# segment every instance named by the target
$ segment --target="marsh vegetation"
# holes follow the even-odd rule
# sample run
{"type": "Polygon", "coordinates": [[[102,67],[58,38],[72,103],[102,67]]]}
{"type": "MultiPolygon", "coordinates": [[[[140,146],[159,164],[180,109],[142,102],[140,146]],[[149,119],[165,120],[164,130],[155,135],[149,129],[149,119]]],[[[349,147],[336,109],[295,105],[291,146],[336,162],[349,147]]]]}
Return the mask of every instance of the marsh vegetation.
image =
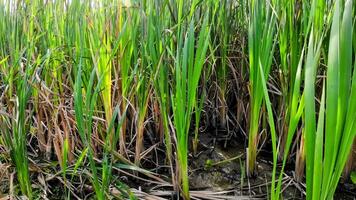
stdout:
{"type": "Polygon", "coordinates": [[[285,198],[318,200],[355,197],[356,190],[350,179],[351,172],[356,169],[353,150],[356,131],[356,45],[355,16],[356,8],[354,0],[115,0],[0,0],[0,199],[167,199],[235,199],[260,198],[276,200],[285,198]]]}

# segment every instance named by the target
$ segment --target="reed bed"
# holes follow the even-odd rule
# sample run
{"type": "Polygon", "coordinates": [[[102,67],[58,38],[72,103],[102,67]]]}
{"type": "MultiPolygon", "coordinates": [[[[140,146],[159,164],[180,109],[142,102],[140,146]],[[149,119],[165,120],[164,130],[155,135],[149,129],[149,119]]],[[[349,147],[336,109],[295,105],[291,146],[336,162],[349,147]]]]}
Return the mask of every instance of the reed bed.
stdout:
{"type": "Polygon", "coordinates": [[[53,199],[228,199],[259,197],[238,187],[220,191],[213,187],[200,191],[191,187],[193,176],[198,170],[208,170],[227,163],[239,163],[239,184],[244,185],[244,176],[250,181],[258,179],[263,170],[270,170],[270,177],[265,177],[265,189],[263,197],[274,200],[284,198],[287,174],[296,185],[303,199],[332,199],[349,179],[354,165],[353,153],[356,130],[356,40],[355,21],[356,3],[352,0],[220,0],[144,0],[140,1],[130,0],[0,0],[0,179],[0,198],[53,199]],[[244,148],[244,154],[213,163],[209,158],[203,168],[196,168],[201,153],[215,150],[215,146],[221,139],[227,149],[232,140],[244,148]],[[259,169],[261,159],[266,160],[271,169],[259,169]],[[205,144],[206,138],[212,139],[213,143],[205,144]],[[267,156],[260,151],[270,152],[267,156]]]}

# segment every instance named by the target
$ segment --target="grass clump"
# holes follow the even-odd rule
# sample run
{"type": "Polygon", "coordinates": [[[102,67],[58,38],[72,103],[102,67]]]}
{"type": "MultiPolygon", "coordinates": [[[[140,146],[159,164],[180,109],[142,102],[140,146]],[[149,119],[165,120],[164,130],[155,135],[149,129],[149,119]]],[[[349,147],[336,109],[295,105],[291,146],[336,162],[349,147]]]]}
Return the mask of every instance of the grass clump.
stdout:
{"type": "Polygon", "coordinates": [[[247,152],[247,173],[251,176],[254,172],[257,153],[259,133],[259,127],[260,115],[263,97],[262,91],[263,85],[261,81],[261,72],[267,80],[271,67],[274,47],[274,35],[276,18],[270,5],[262,1],[252,1],[250,7],[250,13],[249,32],[248,36],[249,40],[249,50],[250,72],[249,76],[250,84],[249,88],[250,94],[250,102],[251,106],[250,108],[249,131],[249,142],[247,152]],[[259,69],[261,64],[263,71],[259,69]]]}
{"type": "Polygon", "coordinates": [[[195,38],[194,21],[191,21],[185,37],[183,35],[181,31],[181,40],[178,45],[175,60],[175,67],[174,78],[175,76],[174,91],[172,101],[174,122],[177,139],[177,147],[178,165],[180,181],[182,185],[182,191],[185,199],[190,199],[189,194],[188,165],[188,141],[191,117],[196,105],[197,97],[196,95],[199,83],[200,76],[206,59],[206,54],[209,42],[209,34],[208,19],[206,16],[203,22],[201,28],[196,45],[196,50],[195,47],[195,38]]]}

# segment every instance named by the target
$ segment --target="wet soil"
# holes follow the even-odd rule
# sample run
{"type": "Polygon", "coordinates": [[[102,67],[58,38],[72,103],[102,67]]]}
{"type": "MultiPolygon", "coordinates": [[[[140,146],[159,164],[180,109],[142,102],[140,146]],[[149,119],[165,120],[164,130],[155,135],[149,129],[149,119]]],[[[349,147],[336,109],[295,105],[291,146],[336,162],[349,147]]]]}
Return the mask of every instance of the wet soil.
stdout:
{"type": "MultiPolygon", "coordinates": [[[[236,199],[242,196],[246,199],[269,199],[268,195],[272,173],[272,153],[268,151],[268,145],[260,150],[257,160],[257,168],[255,176],[251,177],[246,177],[245,154],[245,149],[246,144],[236,138],[217,137],[216,135],[225,135],[221,134],[201,133],[199,137],[200,139],[198,148],[195,154],[190,149],[189,162],[189,178],[191,191],[212,191],[216,192],[223,191],[228,191],[227,195],[236,197],[236,199]]],[[[283,199],[305,199],[305,187],[303,183],[296,182],[293,178],[294,173],[293,169],[294,163],[286,167],[283,183],[283,199]]],[[[149,193],[157,185],[114,172],[115,179],[123,182],[130,188],[149,193]]],[[[356,199],[356,185],[350,183],[342,180],[339,185],[334,198],[343,200],[356,199]]],[[[56,179],[46,182],[52,193],[48,193],[49,199],[62,199],[66,198],[63,186],[56,179]]],[[[165,155],[163,150],[154,154],[148,154],[143,164],[145,169],[151,169],[156,167],[150,162],[153,160],[162,161],[155,163],[164,166],[165,155]]],[[[76,195],[83,197],[93,196],[93,192],[92,188],[87,188],[80,184],[73,183],[77,189],[84,192],[76,195]]],[[[0,199],[2,198],[1,193],[5,194],[9,192],[9,181],[4,179],[0,179],[0,199]]],[[[162,178],[169,181],[169,171],[167,167],[156,168],[155,172],[162,178]]],[[[157,195],[165,199],[178,199],[176,194],[172,193],[172,195],[157,195]]],[[[159,191],[166,192],[172,191],[172,187],[161,187],[159,191]]],[[[0,171],[0,177],[9,177],[9,174],[3,175],[9,171],[7,170],[0,171]]],[[[4,164],[0,169],[7,169],[4,164]]],[[[35,180],[37,176],[31,176],[35,180]]],[[[54,171],[47,174],[54,174],[54,171]]],[[[156,149],[165,149],[163,147],[156,149]]]]}
{"type": "MultiPolygon", "coordinates": [[[[248,196],[252,198],[260,198],[264,199],[268,198],[269,185],[272,175],[272,164],[260,158],[257,162],[257,171],[255,176],[251,177],[246,177],[245,159],[246,161],[244,145],[233,139],[228,140],[224,139],[219,140],[211,137],[207,134],[202,134],[201,136],[199,152],[194,156],[192,156],[191,163],[190,185],[192,190],[232,191],[237,196],[248,196]]],[[[303,195],[302,191],[296,187],[292,177],[286,176],[284,182],[289,185],[284,188],[283,195],[284,199],[303,199],[303,195]]]]}
{"type": "MultiPolygon", "coordinates": [[[[225,133],[200,133],[199,138],[200,139],[197,152],[193,153],[192,145],[190,145],[189,164],[189,182],[191,191],[214,191],[212,192],[229,191],[225,194],[230,197],[229,199],[254,199],[269,199],[270,187],[272,176],[272,152],[269,151],[270,147],[268,143],[261,148],[258,154],[256,166],[256,174],[251,177],[247,177],[246,172],[245,140],[238,140],[242,137],[227,137],[225,133]]],[[[133,178],[134,177],[115,173],[115,175],[121,182],[126,184],[132,191],[137,190],[141,191],[135,194],[142,192],[148,194],[152,194],[163,199],[180,199],[177,193],[173,192],[173,188],[170,186],[164,187],[148,182],[133,178]]],[[[158,147],[151,153],[147,154],[142,162],[142,167],[151,171],[159,175],[161,178],[170,182],[170,173],[165,156],[164,145],[158,147]]],[[[286,166],[282,184],[282,193],[283,199],[305,199],[305,184],[296,182],[294,178],[294,163],[291,163],[286,166]]],[[[356,185],[341,181],[333,199],[347,200],[356,199],[356,185]]],[[[155,144],[145,137],[146,146],[151,146],[155,144]]],[[[142,174],[138,174],[142,178],[148,178],[142,174]]]]}

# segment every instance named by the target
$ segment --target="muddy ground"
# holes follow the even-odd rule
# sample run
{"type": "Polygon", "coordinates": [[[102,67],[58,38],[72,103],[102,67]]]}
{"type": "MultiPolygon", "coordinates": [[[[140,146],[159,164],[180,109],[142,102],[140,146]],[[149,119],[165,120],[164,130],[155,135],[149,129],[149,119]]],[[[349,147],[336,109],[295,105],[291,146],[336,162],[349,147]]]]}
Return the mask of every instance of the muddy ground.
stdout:
{"type": "MultiPolygon", "coordinates": [[[[245,148],[246,144],[233,137],[226,136],[222,133],[201,133],[199,145],[196,154],[192,152],[189,156],[189,173],[190,187],[191,191],[199,191],[195,193],[196,199],[203,199],[204,196],[214,199],[224,199],[224,195],[228,199],[268,199],[269,188],[271,179],[272,165],[272,154],[264,148],[260,149],[257,162],[257,172],[255,176],[248,178],[245,172],[245,148]]],[[[56,163],[51,163],[35,158],[30,158],[39,164],[31,169],[31,178],[36,192],[41,193],[39,197],[47,195],[47,199],[66,199],[66,190],[60,182],[63,181],[60,174],[54,174],[60,170],[55,168],[56,163]]],[[[116,180],[128,184],[122,188],[130,188],[136,196],[143,197],[150,196],[165,199],[178,199],[171,186],[158,185],[153,182],[145,181],[150,178],[136,173],[129,169],[121,169],[130,173],[127,174],[119,173],[115,169],[113,175],[116,180]],[[136,176],[143,178],[140,180],[134,177],[136,176]]],[[[294,178],[294,163],[291,161],[286,167],[283,182],[283,195],[284,199],[305,199],[305,184],[296,182],[294,178]]],[[[170,179],[168,166],[164,166],[164,147],[157,146],[157,149],[148,154],[143,163],[145,169],[155,169],[151,170],[168,183],[170,179]],[[152,160],[156,160],[154,165],[152,160]]],[[[0,177],[0,199],[6,199],[7,194],[18,191],[10,191],[10,184],[16,184],[15,175],[11,173],[13,166],[6,164],[2,164],[1,168],[0,177]]],[[[70,195],[75,198],[92,199],[94,195],[93,190],[88,184],[88,178],[83,170],[83,177],[73,179],[72,184],[74,189],[70,195]]],[[[348,181],[341,180],[335,195],[335,199],[356,199],[356,186],[348,181]]],[[[5,155],[3,155],[2,162],[3,163],[5,155]]]]}

